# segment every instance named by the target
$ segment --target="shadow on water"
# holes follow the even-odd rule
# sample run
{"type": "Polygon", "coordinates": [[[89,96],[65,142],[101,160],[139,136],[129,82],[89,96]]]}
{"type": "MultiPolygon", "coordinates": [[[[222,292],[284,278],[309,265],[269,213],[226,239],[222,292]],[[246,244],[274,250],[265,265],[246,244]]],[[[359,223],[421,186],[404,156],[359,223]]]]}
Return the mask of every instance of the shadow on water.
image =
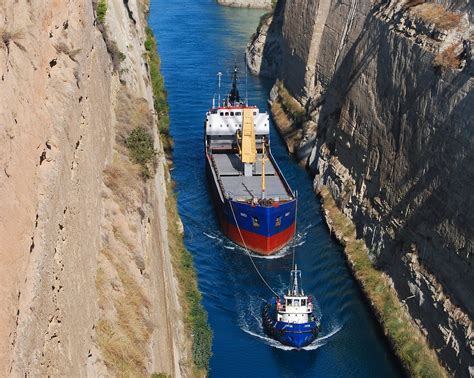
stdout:
{"type": "MultiPolygon", "coordinates": [[[[238,377],[243,376],[314,376],[335,377],[340,376],[363,377],[375,376],[392,377],[399,376],[397,368],[345,264],[341,249],[331,238],[321,218],[319,205],[312,190],[312,182],[306,171],[289,158],[284,145],[274,129],[271,136],[272,152],[289,183],[299,194],[297,262],[303,272],[303,285],[306,291],[315,297],[322,324],[321,336],[308,350],[294,351],[277,344],[263,333],[260,315],[263,301],[272,295],[259,279],[244,251],[224,237],[218,228],[205,177],[203,145],[203,119],[216,91],[216,72],[221,71],[227,76],[222,88],[228,88],[230,76],[226,74],[236,61],[243,67],[244,47],[254,31],[262,12],[255,10],[218,7],[213,0],[156,0],[151,3],[149,22],[157,37],[170,108],[171,131],[175,142],[173,178],[176,182],[179,210],[185,229],[185,244],[193,255],[204,305],[209,313],[209,321],[214,332],[213,355],[210,363],[212,376],[238,377]]],[[[287,249],[275,258],[256,258],[255,262],[269,283],[281,293],[288,284],[291,254],[287,249]]],[[[253,77],[248,77],[248,100],[262,109],[267,109],[267,96],[272,83],[253,77]]]]}

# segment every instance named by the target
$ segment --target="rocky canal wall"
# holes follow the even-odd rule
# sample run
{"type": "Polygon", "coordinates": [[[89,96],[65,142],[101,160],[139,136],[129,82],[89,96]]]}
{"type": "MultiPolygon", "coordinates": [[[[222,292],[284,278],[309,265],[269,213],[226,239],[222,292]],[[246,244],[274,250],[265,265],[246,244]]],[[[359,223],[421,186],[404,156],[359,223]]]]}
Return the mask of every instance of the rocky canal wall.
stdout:
{"type": "Polygon", "coordinates": [[[271,9],[272,7],[272,0],[217,0],[217,3],[221,5],[233,7],[255,8],[266,9],[271,9]]]}
{"type": "Polygon", "coordinates": [[[177,377],[187,372],[184,362],[189,360],[189,348],[184,342],[184,326],[167,239],[166,180],[166,163],[158,134],[145,40],[147,2],[131,0],[38,2],[6,0],[0,6],[0,162],[0,298],[0,376],[22,376],[149,375],[158,371],[177,377]],[[139,168],[128,157],[123,140],[134,127],[143,127],[151,136],[159,157],[154,177],[144,181],[139,168]]]}
{"type": "Polygon", "coordinates": [[[248,63],[253,72],[280,79],[283,88],[304,107],[304,114],[297,116],[278,86],[272,92],[271,99],[280,104],[293,131],[285,134],[296,158],[306,165],[314,175],[315,190],[328,187],[338,206],[356,225],[357,235],[365,240],[373,263],[389,275],[400,298],[448,370],[456,376],[474,375],[474,344],[472,322],[474,315],[474,298],[471,294],[474,283],[473,251],[474,229],[472,185],[474,178],[474,155],[473,144],[474,106],[472,49],[472,4],[465,1],[447,1],[436,3],[391,1],[371,3],[352,0],[337,2],[329,0],[280,0],[271,18],[266,19],[248,47],[248,63]]]}

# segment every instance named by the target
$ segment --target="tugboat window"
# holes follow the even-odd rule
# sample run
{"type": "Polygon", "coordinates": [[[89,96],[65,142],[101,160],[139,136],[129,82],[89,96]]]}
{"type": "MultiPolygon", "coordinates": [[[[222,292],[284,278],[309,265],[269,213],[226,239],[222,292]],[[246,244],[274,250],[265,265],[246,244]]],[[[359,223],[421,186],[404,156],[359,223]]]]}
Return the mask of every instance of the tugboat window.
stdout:
{"type": "Polygon", "coordinates": [[[224,113],[222,112],[220,112],[220,116],[224,116],[224,113]]]}
{"type": "Polygon", "coordinates": [[[292,299],[287,299],[287,304],[288,306],[292,306],[292,299]]]}
{"type": "Polygon", "coordinates": [[[276,218],[275,225],[277,227],[281,225],[281,216],[280,216],[276,218]]]}
{"type": "Polygon", "coordinates": [[[234,112],[230,112],[230,115],[233,116],[234,116],[234,112]]]}
{"type": "Polygon", "coordinates": [[[303,299],[301,301],[301,306],[306,306],[306,301],[307,300],[303,299]]]}
{"type": "Polygon", "coordinates": [[[252,217],[253,228],[254,227],[259,227],[259,221],[257,217],[252,217]]]}
{"type": "Polygon", "coordinates": [[[300,304],[300,303],[299,299],[294,299],[294,306],[299,306],[300,304]]]}
{"type": "Polygon", "coordinates": [[[241,114],[241,112],[236,112],[235,114],[236,116],[240,116],[241,114]]]}
{"type": "Polygon", "coordinates": [[[229,116],[229,112],[225,112],[225,116],[229,116]]]}

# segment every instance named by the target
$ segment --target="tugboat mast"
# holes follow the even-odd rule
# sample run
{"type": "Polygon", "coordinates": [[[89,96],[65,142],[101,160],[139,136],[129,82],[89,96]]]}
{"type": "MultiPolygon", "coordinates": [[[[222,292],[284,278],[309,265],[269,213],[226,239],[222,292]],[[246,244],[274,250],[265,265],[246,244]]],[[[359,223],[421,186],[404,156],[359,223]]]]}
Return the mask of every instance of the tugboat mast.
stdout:
{"type": "Polygon", "coordinates": [[[293,295],[296,296],[300,295],[304,295],[303,291],[302,290],[300,294],[298,279],[300,276],[301,278],[301,270],[298,270],[297,265],[295,265],[295,267],[291,272],[291,281],[292,281],[290,285],[291,289],[289,291],[289,295],[293,295]]]}

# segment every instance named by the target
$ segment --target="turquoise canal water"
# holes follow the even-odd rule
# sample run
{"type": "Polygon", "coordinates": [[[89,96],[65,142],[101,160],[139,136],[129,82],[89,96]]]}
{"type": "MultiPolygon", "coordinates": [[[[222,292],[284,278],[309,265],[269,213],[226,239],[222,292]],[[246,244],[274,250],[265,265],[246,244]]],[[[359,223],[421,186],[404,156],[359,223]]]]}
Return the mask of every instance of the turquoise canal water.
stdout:
{"type": "MultiPolygon", "coordinates": [[[[312,181],[308,174],[289,157],[276,131],[272,129],[271,143],[273,153],[291,186],[299,193],[296,260],[302,271],[302,282],[306,292],[315,296],[322,324],[322,333],[316,342],[305,350],[295,351],[280,345],[265,336],[261,323],[261,310],[263,301],[271,296],[256,274],[243,250],[226,240],[218,228],[205,176],[203,141],[203,119],[216,90],[216,72],[224,72],[224,89],[229,89],[230,72],[235,61],[243,68],[244,47],[257,26],[261,11],[220,7],[212,0],[153,0],[149,21],[157,37],[170,106],[171,129],[175,144],[173,177],[177,184],[179,212],[185,227],[185,244],[193,255],[204,305],[209,314],[209,321],[214,333],[213,356],[210,362],[210,375],[217,377],[305,377],[395,377],[400,373],[363,299],[346,266],[340,246],[332,240],[322,220],[320,206],[312,190],[312,181]]],[[[290,250],[286,249],[272,258],[256,258],[256,263],[272,286],[282,292],[288,283],[291,260],[290,250]]],[[[254,77],[248,77],[248,101],[264,110],[271,83],[254,77]]],[[[246,92],[242,80],[241,93],[246,92]]]]}

